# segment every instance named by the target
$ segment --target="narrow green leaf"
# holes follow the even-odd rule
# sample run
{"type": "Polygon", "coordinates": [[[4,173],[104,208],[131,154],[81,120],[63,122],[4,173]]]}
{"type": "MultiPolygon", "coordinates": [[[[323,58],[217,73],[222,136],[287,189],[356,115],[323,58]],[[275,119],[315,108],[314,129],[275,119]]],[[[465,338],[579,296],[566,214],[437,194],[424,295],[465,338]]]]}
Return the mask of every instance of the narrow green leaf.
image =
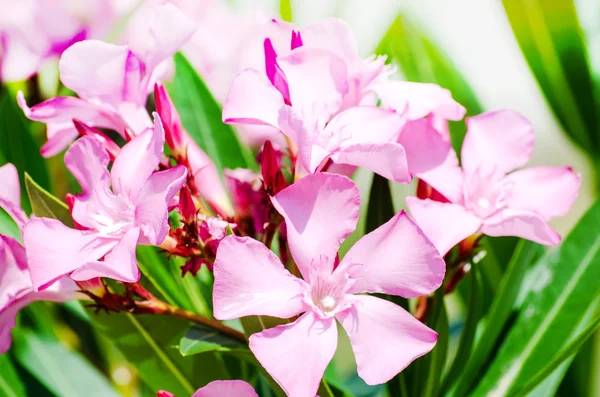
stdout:
{"type": "Polygon", "coordinates": [[[179,345],[179,350],[182,356],[187,356],[214,351],[230,351],[234,349],[244,349],[245,345],[236,340],[211,329],[197,325],[191,326],[182,338],[179,345]]]}
{"type": "Polygon", "coordinates": [[[482,283],[480,273],[477,266],[475,264],[472,268],[469,276],[470,280],[470,289],[466,314],[458,348],[452,364],[444,377],[440,390],[440,395],[445,395],[446,393],[461,374],[464,369],[464,365],[470,356],[475,336],[477,326],[481,313],[481,307],[482,283]]]}
{"type": "Polygon", "coordinates": [[[0,355],[0,394],[7,397],[25,397],[26,395],[25,389],[22,382],[17,373],[8,354],[0,355]]]}
{"type": "Polygon", "coordinates": [[[438,335],[438,340],[433,350],[429,353],[431,356],[431,363],[427,381],[422,395],[426,397],[429,396],[433,397],[438,395],[438,390],[440,386],[440,382],[445,366],[448,352],[449,342],[449,326],[447,312],[445,305],[443,305],[437,324],[434,328],[438,335]]]}
{"type": "Polygon", "coordinates": [[[548,363],[560,348],[574,335],[586,319],[587,308],[590,308],[600,294],[600,285],[597,281],[600,277],[600,236],[597,232],[597,226],[600,219],[600,201],[595,203],[561,245],[544,256],[531,270],[526,276],[523,284],[527,289],[523,303],[513,325],[508,333],[489,368],[474,392],[474,396],[487,395],[493,391],[501,395],[506,395],[521,387],[548,363]]]}
{"type": "Polygon", "coordinates": [[[280,15],[283,21],[292,22],[293,19],[292,12],[291,0],[281,0],[279,1],[280,11],[280,15]]]}
{"type": "MultiPolygon", "coordinates": [[[[25,193],[24,186],[24,172],[28,173],[42,186],[47,189],[50,187],[50,183],[46,164],[39,151],[40,148],[31,135],[31,131],[33,123],[26,118],[16,102],[16,94],[5,88],[0,87],[0,131],[0,158],[2,158],[0,164],[7,162],[14,164],[18,171],[22,189],[22,193],[25,193]]],[[[23,203],[23,207],[27,209],[28,205],[26,199],[23,203]]]]}
{"type": "Polygon", "coordinates": [[[213,352],[191,357],[182,357],[177,348],[181,338],[189,327],[189,323],[178,319],[149,315],[135,316],[128,313],[109,314],[101,313],[97,315],[91,315],[93,324],[104,336],[113,341],[118,349],[132,365],[136,367],[143,382],[153,390],[168,390],[176,395],[192,395],[196,389],[215,379],[227,379],[227,373],[221,357],[213,352]]]}
{"type": "Polygon", "coordinates": [[[523,386],[514,392],[515,397],[525,396],[552,373],[567,359],[576,353],[583,345],[600,327],[600,316],[597,316],[593,321],[589,323],[583,331],[566,346],[541,370],[536,374],[523,386]]]}
{"type": "Polygon", "coordinates": [[[108,380],[95,368],[77,352],[69,350],[59,342],[50,338],[43,338],[29,330],[22,330],[14,335],[13,352],[20,365],[27,369],[33,376],[57,396],[64,397],[78,397],[82,396],[97,397],[119,397],[119,393],[113,389],[108,380]]]}
{"type": "Polygon", "coordinates": [[[321,383],[317,392],[317,393],[319,397],[336,397],[333,392],[329,385],[324,378],[321,382],[321,383]]]}
{"type": "Polygon", "coordinates": [[[367,212],[365,233],[369,233],[385,223],[395,215],[392,197],[389,180],[377,174],[374,174],[369,196],[367,212]]]}
{"type": "Polygon", "coordinates": [[[21,242],[21,233],[18,226],[11,216],[0,206],[0,234],[11,237],[21,242]]]}
{"type": "Polygon", "coordinates": [[[184,127],[201,149],[205,151],[220,172],[225,168],[249,167],[255,165],[251,152],[241,144],[232,128],[222,122],[222,111],[203,81],[183,55],[179,53],[174,56],[176,67],[176,75],[170,87],[170,92],[184,127]]]}
{"type": "MultiPolygon", "coordinates": [[[[419,26],[400,14],[392,25],[377,48],[376,53],[382,55],[386,55],[390,61],[398,66],[408,81],[428,83],[434,83],[451,91],[454,99],[466,107],[469,116],[480,113],[482,109],[473,91],[465,79],[443,51],[435,44],[419,26]]],[[[450,129],[453,147],[459,154],[466,129],[463,121],[458,123],[450,123],[450,129]]]]}
{"type": "Polygon", "coordinates": [[[599,122],[597,112],[598,107],[594,94],[594,87],[587,59],[588,55],[573,0],[555,0],[551,1],[539,0],[524,1],[520,0],[502,0],[513,31],[522,51],[550,106],[562,125],[565,132],[585,151],[597,156],[600,152],[599,122]]]}
{"type": "Polygon", "coordinates": [[[36,216],[50,218],[59,220],[67,226],[73,227],[73,223],[71,215],[67,206],[62,202],[44,189],[32,179],[30,175],[26,173],[25,176],[25,184],[28,196],[31,203],[32,211],[36,216]]]}
{"type": "Polygon", "coordinates": [[[246,335],[249,336],[255,333],[260,332],[265,329],[273,328],[278,325],[286,324],[288,322],[287,320],[274,317],[266,316],[248,316],[241,318],[241,322],[244,329],[246,335]]]}
{"type": "Polygon", "coordinates": [[[520,240],[500,284],[498,292],[495,296],[485,319],[484,331],[478,339],[473,353],[469,359],[453,394],[457,396],[463,396],[467,394],[473,382],[485,368],[486,364],[504,329],[513,310],[525,274],[531,265],[543,252],[543,248],[538,244],[524,240],[520,240]]]}

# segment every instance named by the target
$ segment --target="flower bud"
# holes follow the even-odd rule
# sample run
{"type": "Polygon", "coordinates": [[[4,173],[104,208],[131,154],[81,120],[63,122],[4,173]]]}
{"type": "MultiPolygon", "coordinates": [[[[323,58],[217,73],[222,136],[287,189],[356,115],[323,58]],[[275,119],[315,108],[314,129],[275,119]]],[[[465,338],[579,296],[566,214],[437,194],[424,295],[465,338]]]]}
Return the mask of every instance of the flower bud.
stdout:
{"type": "Polygon", "coordinates": [[[264,42],[265,68],[267,76],[272,84],[283,96],[285,104],[291,105],[288,83],[284,73],[277,63],[277,55],[271,41],[268,37],[264,42]]]}
{"type": "Polygon", "coordinates": [[[263,184],[264,188],[270,195],[274,195],[288,186],[281,171],[276,151],[270,141],[267,140],[264,145],[261,156],[261,172],[263,180],[263,184]]]}
{"type": "Polygon", "coordinates": [[[154,90],[154,94],[156,110],[162,120],[165,133],[165,141],[176,157],[185,156],[185,147],[186,147],[183,136],[183,128],[177,111],[164,87],[158,82],[156,82],[154,90]]]}
{"type": "Polygon", "coordinates": [[[187,185],[184,185],[180,191],[179,198],[179,210],[181,215],[187,224],[192,223],[196,219],[197,211],[193,198],[187,185]]]}
{"type": "Polygon", "coordinates": [[[109,292],[99,276],[98,278],[94,278],[89,280],[83,281],[77,281],[77,284],[82,291],[99,299],[102,299],[109,292]]]}
{"type": "Polygon", "coordinates": [[[157,392],[157,397],[176,397],[175,395],[169,392],[162,390],[161,390],[157,392]]]}
{"type": "Polygon", "coordinates": [[[421,179],[418,180],[416,196],[420,199],[430,199],[434,201],[445,203],[449,203],[449,200],[431,186],[421,179]]]}
{"type": "Polygon", "coordinates": [[[106,135],[98,129],[91,127],[80,121],[76,119],[73,119],[73,123],[76,129],[81,136],[92,136],[98,139],[103,143],[105,148],[109,154],[111,161],[114,161],[120,150],[119,146],[106,135]]]}

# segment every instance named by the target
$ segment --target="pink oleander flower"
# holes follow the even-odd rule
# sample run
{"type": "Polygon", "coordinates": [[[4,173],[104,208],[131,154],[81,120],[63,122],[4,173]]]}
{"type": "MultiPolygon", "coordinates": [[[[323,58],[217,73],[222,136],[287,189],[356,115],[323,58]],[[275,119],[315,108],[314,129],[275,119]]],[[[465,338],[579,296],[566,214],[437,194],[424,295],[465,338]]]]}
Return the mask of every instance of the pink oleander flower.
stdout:
{"type": "MultiPolygon", "coordinates": [[[[227,381],[214,381],[196,391],[191,397],[258,397],[258,394],[254,390],[251,385],[246,382],[239,380],[231,380],[227,381]]],[[[164,391],[157,392],[157,397],[175,397],[174,394],[164,391]]]]}
{"type": "Polygon", "coordinates": [[[60,75],[62,83],[76,93],[78,97],[57,97],[29,108],[25,102],[23,94],[19,93],[19,104],[28,118],[46,123],[48,139],[41,151],[44,156],[49,157],[57,154],[68,146],[79,134],[71,120],[76,119],[90,126],[111,129],[126,137],[126,130],[135,137],[152,124],[145,107],[147,98],[157,80],[164,73],[168,60],[194,32],[193,24],[180,10],[172,5],[168,4],[156,8],[144,42],[131,43],[127,45],[116,45],[94,40],[88,40],[77,43],[67,49],[63,54],[60,61],[60,75]]]}
{"type": "Polygon", "coordinates": [[[450,93],[433,84],[409,83],[389,80],[390,70],[385,66],[382,58],[361,60],[352,33],[345,23],[336,19],[329,19],[308,26],[298,31],[287,32],[289,47],[277,47],[282,40],[266,39],[264,44],[265,62],[265,73],[252,69],[243,70],[233,80],[223,110],[223,122],[237,124],[268,125],[279,129],[297,146],[301,162],[306,172],[313,173],[326,167],[328,158],[334,163],[365,167],[389,179],[399,182],[409,182],[412,175],[428,170],[442,163],[450,150],[450,143],[435,127],[447,120],[460,120],[464,114],[464,108],[452,100],[450,93]],[[383,107],[376,106],[379,99],[383,107]]]}
{"type": "Polygon", "coordinates": [[[315,397],[321,378],[337,347],[337,319],[348,334],[356,357],[359,375],[369,385],[384,383],[401,371],[415,359],[429,352],[436,344],[437,334],[417,320],[402,308],[386,300],[362,294],[366,292],[392,294],[408,298],[429,294],[441,285],[446,265],[434,246],[406,214],[401,212],[379,228],[360,239],[339,263],[337,251],[342,241],[355,229],[359,213],[359,189],[348,177],[326,173],[318,173],[304,178],[272,197],[272,203],[285,220],[290,251],[304,279],[299,279],[286,270],[278,258],[262,243],[246,237],[228,236],[221,241],[214,266],[215,282],[213,296],[215,318],[223,320],[252,315],[263,315],[285,318],[300,317],[292,323],[265,330],[249,337],[250,348],[262,365],[290,397],[315,397]]]}
{"type": "MultiPolygon", "coordinates": [[[[10,331],[15,327],[17,313],[26,306],[35,301],[44,300],[61,302],[77,298],[76,292],[79,288],[72,280],[67,277],[60,278],[50,285],[43,292],[36,292],[32,285],[25,249],[15,238],[0,234],[0,354],[6,353],[11,344],[10,331]]],[[[27,219],[20,207],[20,189],[18,176],[16,170],[11,163],[0,167],[0,180],[4,183],[0,184],[0,206],[12,216],[20,229],[27,219]]]]}
{"type": "Polygon", "coordinates": [[[417,223],[443,254],[466,237],[478,233],[494,236],[516,236],[546,245],[557,245],[561,237],[549,226],[548,221],[557,216],[565,215],[572,206],[578,195],[580,176],[569,167],[537,166],[519,170],[531,159],[535,137],[532,125],[519,113],[509,110],[501,110],[486,113],[467,119],[468,130],[461,152],[462,168],[455,162],[419,175],[423,180],[446,198],[449,202],[441,202],[408,197],[405,202],[417,223]]]}
{"type": "Polygon", "coordinates": [[[74,43],[86,39],[103,36],[127,11],[131,2],[108,0],[91,0],[83,2],[76,2],[68,0],[0,0],[0,7],[3,11],[0,17],[0,81],[17,81],[26,79],[38,72],[44,61],[53,58],[58,58],[64,50],[74,43]]]}
{"type": "Polygon", "coordinates": [[[82,187],[82,193],[74,198],[72,216],[79,230],[71,229],[54,219],[34,218],[24,227],[24,239],[28,254],[33,285],[36,290],[41,290],[51,282],[68,273],[73,280],[82,281],[97,277],[106,277],[125,282],[136,282],[140,276],[135,253],[136,245],[160,245],[168,231],[168,206],[185,181],[187,174],[185,167],[179,166],[163,171],[155,172],[163,155],[164,141],[164,131],[159,117],[155,114],[155,127],[144,132],[124,146],[108,172],[109,157],[100,140],[90,137],[82,137],[72,145],[65,155],[65,163],[82,187]]]}

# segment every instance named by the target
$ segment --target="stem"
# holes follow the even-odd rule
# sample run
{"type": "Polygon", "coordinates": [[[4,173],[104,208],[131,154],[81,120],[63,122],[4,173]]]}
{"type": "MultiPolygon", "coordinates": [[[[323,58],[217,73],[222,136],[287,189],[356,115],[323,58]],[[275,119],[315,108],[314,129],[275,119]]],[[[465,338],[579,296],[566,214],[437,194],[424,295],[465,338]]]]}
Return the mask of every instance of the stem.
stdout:
{"type": "Polygon", "coordinates": [[[270,249],[276,232],[278,228],[278,224],[277,224],[270,222],[267,227],[265,231],[264,245],[270,249]]]}
{"type": "Polygon", "coordinates": [[[160,314],[178,318],[205,326],[209,327],[238,340],[244,343],[247,343],[246,336],[242,333],[215,320],[201,316],[189,311],[178,308],[156,299],[141,301],[136,301],[135,304],[136,308],[142,309],[142,313],[149,313],[160,314]]]}

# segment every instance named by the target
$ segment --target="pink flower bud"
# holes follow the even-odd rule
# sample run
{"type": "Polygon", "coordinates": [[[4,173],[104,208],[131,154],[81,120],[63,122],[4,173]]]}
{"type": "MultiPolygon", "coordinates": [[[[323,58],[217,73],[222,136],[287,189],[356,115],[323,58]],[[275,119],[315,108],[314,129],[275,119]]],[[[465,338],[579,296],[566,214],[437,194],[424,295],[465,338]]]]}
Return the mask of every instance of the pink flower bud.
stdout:
{"type": "Polygon", "coordinates": [[[73,119],[73,123],[76,129],[81,136],[92,136],[98,139],[103,143],[105,148],[109,154],[112,162],[116,157],[120,151],[120,147],[106,135],[98,129],[91,127],[80,121],[76,119],[73,119]]]}
{"type": "Polygon", "coordinates": [[[281,171],[279,163],[277,159],[277,154],[270,141],[266,141],[263,148],[261,158],[261,172],[263,180],[263,185],[265,189],[270,195],[274,195],[288,186],[281,171]]]}
{"type": "Polygon", "coordinates": [[[273,47],[271,40],[268,37],[264,42],[265,64],[265,68],[267,76],[272,84],[282,95],[286,104],[291,105],[288,82],[287,81],[285,75],[280,67],[277,63],[277,55],[273,47]]]}
{"type": "Polygon", "coordinates": [[[78,281],[77,284],[81,290],[90,294],[98,298],[103,298],[108,292],[104,284],[101,279],[102,278],[97,277],[89,280],[83,281],[78,281]]]}
{"type": "Polygon", "coordinates": [[[192,223],[195,219],[197,214],[197,210],[193,198],[187,185],[184,185],[180,191],[179,200],[179,210],[182,216],[186,223],[192,223]]]}
{"type": "Polygon", "coordinates": [[[165,139],[169,147],[177,157],[185,154],[185,144],[183,136],[183,128],[177,111],[165,88],[158,81],[154,88],[154,93],[156,110],[162,120],[165,132],[165,139]]]}
{"type": "Polygon", "coordinates": [[[157,392],[157,397],[176,397],[175,395],[169,392],[162,390],[157,392]]]}

